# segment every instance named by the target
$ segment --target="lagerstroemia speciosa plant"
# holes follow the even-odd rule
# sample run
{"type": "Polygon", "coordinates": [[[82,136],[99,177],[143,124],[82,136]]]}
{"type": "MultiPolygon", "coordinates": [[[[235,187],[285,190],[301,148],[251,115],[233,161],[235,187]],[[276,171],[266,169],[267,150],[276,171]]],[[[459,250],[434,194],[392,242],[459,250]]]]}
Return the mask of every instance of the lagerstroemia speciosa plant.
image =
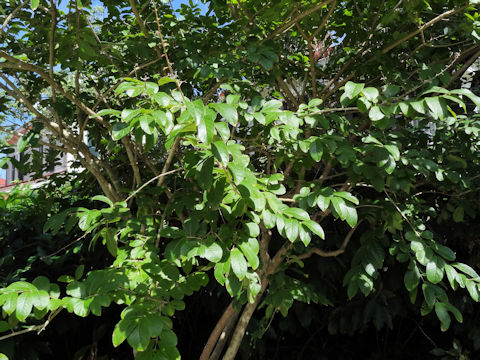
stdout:
{"type": "Polygon", "coordinates": [[[79,261],[77,271],[58,278],[23,274],[0,288],[2,340],[28,331],[43,331],[61,312],[81,317],[102,316],[106,308],[120,305],[123,311],[110,331],[114,347],[127,342],[138,359],[180,359],[174,319],[191,297],[211,296],[201,289],[214,282],[217,295],[230,298],[230,305],[217,309],[218,324],[208,331],[199,359],[234,359],[253,317],[286,316],[295,302],[304,302],[316,307],[336,307],[336,294],[345,294],[350,301],[386,295],[387,280],[394,270],[402,286],[396,296],[406,296],[421,315],[435,316],[444,332],[454,322],[463,322],[461,306],[450,301],[454,290],[478,302],[480,279],[470,258],[457,256],[452,229],[478,220],[480,98],[461,79],[480,55],[477,5],[463,0],[420,1],[374,0],[319,1],[213,0],[196,4],[130,0],[74,1],[5,1],[1,3],[2,19],[0,51],[1,132],[21,137],[16,145],[3,144],[5,154],[15,145],[26,154],[21,162],[4,157],[25,172],[50,166],[36,151],[41,144],[58,154],[72,154],[76,168],[68,175],[89,183],[93,193],[86,205],[53,211],[44,226],[45,235],[71,234],[71,242],[88,247],[90,252],[109,250],[102,266],[94,268],[79,261]],[[324,266],[335,268],[338,275],[330,277],[324,266]]]}

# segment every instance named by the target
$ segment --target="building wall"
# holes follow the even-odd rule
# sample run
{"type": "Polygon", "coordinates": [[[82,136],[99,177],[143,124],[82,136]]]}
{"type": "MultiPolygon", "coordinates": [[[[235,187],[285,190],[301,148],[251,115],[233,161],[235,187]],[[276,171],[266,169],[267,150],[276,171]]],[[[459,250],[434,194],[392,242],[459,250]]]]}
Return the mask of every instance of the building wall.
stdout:
{"type": "MultiPolygon", "coordinates": [[[[6,184],[9,184],[13,181],[29,181],[34,178],[33,174],[22,174],[19,170],[15,168],[11,162],[10,162],[6,171],[6,184]]],[[[63,154],[60,158],[56,159],[58,164],[51,168],[44,170],[42,176],[45,177],[50,175],[54,173],[58,173],[67,170],[68,163],[66,154],[63,154]]],[[[22,154],[15,150],[16,151],[8,156],[14,158],[21,163],[23,155],[31,152],[31,150],[29,149],[22,154]]],[[[39,151],[46,155],[48,151],[48,148],[41,146],[43,147],[38,148],[39,151]]]]}

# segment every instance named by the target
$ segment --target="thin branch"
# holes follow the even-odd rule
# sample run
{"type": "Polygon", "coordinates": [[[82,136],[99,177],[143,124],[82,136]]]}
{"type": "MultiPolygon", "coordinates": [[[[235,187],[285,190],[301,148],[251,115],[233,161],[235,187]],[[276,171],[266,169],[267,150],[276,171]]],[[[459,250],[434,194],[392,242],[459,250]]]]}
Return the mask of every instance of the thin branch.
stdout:
{"type": "Polygon", "coordinates": [[[38,111],[35,107],[26,97],[7,77],[0,73],[0,77],[12,88],[8,88],[5,84],[0,83],[0,87],[22,104],[29,110],[54,134],[56,134],[66,147],[68,152],[78,157],[83,166],[94,175],[105,194],[113,201],[120,201],[120,197],[111,184],[103,175],[100,170],[99,161],[91,154],[89,149],[84,143],[73,136],[70,132],[65,129],[61,129],[57,123],[49,121],[47,117],[38,111]],[[85,157],[83,158],[79,157],[80,153],[85,157]]]}
{"type": "Polygon", "coordinates": [[[168,171],[160,174],[154,177],[143,184],[136,190],[124,200],[127,201],[127,202],[134,197],[142,190],[151,183],[160,178],[162,178],[168,175],[179,171],[183,169],[179,168],[177,169],[168,171]]]}
{"type": "MultiPolygon", "coordinates": [[[[181,138],[177,138],[171,148],[162,170],[162,173],[166,173],[170,167],[173,161],[174,156],[176,151],[179,146],[181,138]]],[[[157,187],[161,187],[165,181],[165,177],[161,176],[163,177],[159,177],[157,184],[157,187]]]]}
{"type": "Polygon", "coordinates": [[[0,56],[5,58],[8,62],[0,62],[0,68],[8,68],[32,72],[36,73],[57,91],[80,108],[81,110],[89,115],[94,117],[97,122],[98,122],[107,129],[110,129],[110,124],[103,119],[103,118],[99,116],[91,109],[76,97],[72,94],[68,92],[57,82],[53,79],[41,68],[35,65],[27,63],[12,56],[0,49],[0,56]]]}
{"type": "Polygon", "coordinates": [[[312,41],[303,30],[299,23],[296,23],[296,26],[299,31],[307,43],[309,55],[310,69],[312,92],[312,97],[315,98],[317,97],[317,89],[316,72],[315,63],[316,65],[314,48],[312,42],[312,41]]]}
{"type": "MultiPolygon", "coordinates": [[[[92,107],[92,110],[95,110],[105,99],[110,93],[116,90],[120,84],[121,84],[126,80],[122,79],[112,86],[101,95],[92,107]]],[[[161,58],[157,58],[135,67],[132,71],[126,75],[126,77],[130,77],[139,71],[159,61],[160,59],[161,58]]]]}
{"type": "Polygon", "coordinates": [[[470,5],[466,5],[456,9],[454,9],[447,11],[431,20],[412,32],[394,42],[382,50],[382,54],[385,54],[394,48],[398,46],[403,43],[409,39],[422,32],[427,28],[444,19],[448,17],[457,14],[465,9],[470,5]]]}
{"type": "Polygon", "coordinates": [[[23,334],[34,331],[38,331],[37,335],[38,334],[40,334],[49,324],[58,313],[63,309],[59,308],[55,309],[57,310],[52,311],[46,321],[42,324],[31,326],[23,330],[17,331],[0,337],[0,341],[23,334]]]}
{"type": "MultiPolygon", "coordinates": [[[[150,34],[147,29],[144,22],[141,17],[135,3],[135,0],[129,0],[129,3],[136,20],[142,32],[147,39],[151,38],[150,37],[150,34]]],[[[162,57],[160,50],[156,45],[154,48],[156,53],[157,53],[158,58],[162,57]]]]}
{"type": "Polygon", "coordinates": [[[3,35],[4,30],[8,24],[16,15],[26,4],[30,2],[29,0],[24,0],[21,4],[12,11],[12,13],[8,15],[3,23],[1,28],[0,31],[0,39],[3,35]]]}
{"type": "Polygon", "coordinates": [[[112,57],[111,56],[107,51],[105,51],[101,41],[96,32],[94,27],[90,21],[87,15],[82,9],[79,10],[83,13],[84,17],[92,32],[103,53],[107,56],[111,64],[119,70],[117,66],[115,64],[112,57]]]}
{"type": "Polygon", "coordinates": [[[390,201],[394,206],[398,212],[404,219],[409,225],[414,232],[415,232],[416,236],[420,238],[421,236],[410,221],[403,213],[397,204],[388,193],[386,190],[384,192],[390,201]]]}
{"type": "Polygon", "coordinates": [[[317,248],[313,248],[308,252],[300,255],[297,257],[301,260],[311,257],[314,254],[323,257],[335,257],[340,255],[344,253],[350,241],[352,236],[356,229],[360,224],[363,220],[360,220],[348,233],[344,239],[343,243],[342,244],[337,250],[329,251],[325,251],[321,249],[317,248]]]}
{"type": "MultiPolygon", "coordinates": [[[[54,0],[50,0],[51,10],[51,26],[49,42],[49,75],[53,80],[54,75],[53,71],[54,65],[55,41],[55,34],[57,23],[57,12],[54,0]]],[[[54,103],[56,100],[56,96],[54,87],[52,85],[52,99],[54,103]]]]}
{"type": "Polygon", "coordinates": [[[299,14],[299,15],[289,22],[281,26],[274,31],[268,36],[259,43],[262,44],[266,41],[273,38],[279,34],[280,34],[286,31],[292,27],[304,18],[310,15],[335,0],[327,0],[315,6],[310,9],[299,14]]]}
{"type": "Polygon", "coordinates": [[[208,102],[213,96],[218,89],[223,83],[226,79],[226,77],[223,77],[219,79],[204,96],[202,100],[204,104],[208,103],[208,102]]]}
{"type": "Polygon", "coordinates": [[[337,0],[334,0],[334,1],[329,10],[327,14],[322,21],[322,22],[319,26],[314,32],[310,38],[310,40],[313,40],[318,34],[325,26],[326,24],[337,4],[337,0]]]}
{"type": "Polygon", "coordinates": [[[468,68],[480,57],[480,51],[477,51],[459,70],[452,74],[449,84],[450,85],[459,77],[463,75],[468,68]]]}
{"type": "Polygon", "coordinates": [[[288,87],[288,86],[281,77],[282,76],[278,75],[277,74],[276,79],[280,87],[283,91],[287,97],[292,103],[295,107],[297,110],[299,106],[299,104],[297,100],[288,87]]]}
{"type": "MultiPolygon", "coordinates": [[[[152,0],[154,5],[155,14],[157,27],[157,31],[161,41],[161,43],[163,50],[163,56],[165,57],[169,71],[171,76],[175,81],[177,88],[181,95],[184,99],[184,95],[182,90],[180,84],[179,80],[176,77],[173,70],[172,64],[169,59],[167,52],[166,44],[163,37],[161,30],[160,22],[157,9],[156,2],[155,0],[152,0]]],[[[132,1],[134,0],[129,0],[132,1]]]]}

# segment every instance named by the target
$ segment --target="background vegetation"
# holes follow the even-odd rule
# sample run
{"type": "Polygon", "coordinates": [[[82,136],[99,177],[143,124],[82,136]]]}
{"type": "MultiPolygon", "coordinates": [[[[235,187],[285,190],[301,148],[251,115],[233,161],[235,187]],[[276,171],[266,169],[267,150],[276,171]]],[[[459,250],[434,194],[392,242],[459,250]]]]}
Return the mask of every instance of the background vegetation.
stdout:
{"type": "MultiPolygon", "coordinates": [[[[175,12],[169,2],[141,1],[62,2],[33,0],[1,2],[2,22],[0,33],[0,128],[5,137],[16,135],[20,125],[27,129],[16,146],[26,154],[22,161],[2,158],[3,167],[10,161],[23,172],[40,174],[63,152],[75,157],[70,173],[52,177],[45,189],[17,189],[0,198],[1,288],[0,351],[11,359],[63,358],[76,359],[192,359],[415,358],[475,359],[479,351],[478,305],[480,288],[478,248],[479,128],[475,61],[480,57],[477,4],[464,1],[334,1],[216,1],[184,4],[175,12]],[[49,146],[53,152],[46,157],[37,146],[49,146]]],[[[1,151],[7,155],[13,147],[4,141],[1,151]]]]}

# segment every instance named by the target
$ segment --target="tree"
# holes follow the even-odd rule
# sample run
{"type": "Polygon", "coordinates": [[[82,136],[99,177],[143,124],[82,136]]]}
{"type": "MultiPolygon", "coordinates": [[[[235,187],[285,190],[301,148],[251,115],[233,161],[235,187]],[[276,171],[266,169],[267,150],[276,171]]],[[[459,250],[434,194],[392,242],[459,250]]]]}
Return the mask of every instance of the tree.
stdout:
{"type": "MultiPolygon", "coordinates": [[[[104,245],[111,255],[97,269],[79,262],[75,274],[64,274],[60,288],[55,278],[20,276],[0,290],[0,302],[5,320],[1,329],[14,330],[0,339],[15,336],[23,323],[33,323],[20,333],[45,328],[62,311],[82,317],[99,316],[115,303],[124,307],[112,334],[115,347],[127,341],[138,359],[180,358],[172,318],[185,308],[185,298],[205,296],[201,288],[215,281],[217,291],[232,298],[206,342],[200,359],[234,359],[255,312],[268,321],[278,312],[286,317],[295,301],[337,307],[341,294],[364,302],[367,321],[375,318],[380,327],[393,321],[387,308],[390,294],[407,294],[417,312],[436,315],[444,332],[454,319],[462,323],[462,304],[450,300],[453,289],[478,302],[480,280],[471,258],[455,256],[465,248],[457,244],[454,234],[456,227],[476,224],[478,209],[478,120],[474,109],[480,106],[480,98],[461,86],[460,78],[479,56],[477,6],[464,1],[303,1],[209,1],[203,5],[185,4],[175,13],[170,3],[101,1],[101,9],[89,2],[30,1],[3,3],[5,15],[0,33],[2,111],[7,120],[26,111],[22,146],[34,148],[41,142],[60,153],[72,153],[83,171],[71,175],[85,182],[94,179],[89,204],[58,210],[45,222],[44,233],[53,235],[81,230],[79,240],[95,252],[104,245]],[[393,279],[403,279],[404,291],[392,285],[393,279]],[[38,134],[48,134],[48,144],[38,134]],[[13,102],[24,109],[8,106],[13,102]]],[[[15,165],[26,169],[44,165],[41,156],[15,165]]]]}

